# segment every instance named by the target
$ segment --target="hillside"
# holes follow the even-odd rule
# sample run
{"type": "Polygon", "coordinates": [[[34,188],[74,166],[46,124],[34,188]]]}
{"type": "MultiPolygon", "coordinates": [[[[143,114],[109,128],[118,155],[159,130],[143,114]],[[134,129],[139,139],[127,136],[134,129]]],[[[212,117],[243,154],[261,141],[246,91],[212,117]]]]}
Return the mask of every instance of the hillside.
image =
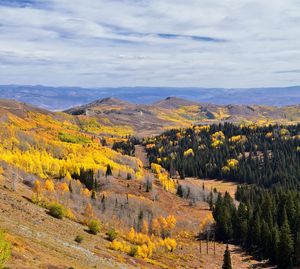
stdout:
{"type": "Polygon", "coordinates": [[[251,88],[239,89],[188,87],[145,87],[91,88],[69,87],[54,87],[38,85],[33,86],[27,85],[0,85],[0,98],[13,99],[46,109],[53,110],[64,110],[72,107],[81,105],[109,96],[127,101],[131,103],[144,104],[150,104],[161,100],[170,96],[190,100],[201,103],[211,103],[220,105],[237,104],[256,105],[279,106],[294,105],[300,103],[300,86],[289,87],[251,88]]]}
{"type": "MultiPolygon", "coordinates": [[[[158,133],[165,129],[176,126],[188,126],[201,117],[210,123],[219,121],[220,113],[220,106],[204,105],[207,110],[203,112],[204,104],[198,104],[177,98],[171,98],[149,105],[136,105],[114,98],[105,98],[84,106],[74,108],[66,113],[49,111],[11,100],[0,100],[1,119],[0,124],[0,199],[1,223],[0,228],[5,230],[7,239],[12,245],[12,255],[7,264],[10,268],[43,268],[47,269],[90,268],[201,268],[213,269],[221,267],[225,244],[212,238],[206,241],[208,230],[215,224],[209,203],[216,200],[218,191],[224,195],[228,192],[233,196],[237,189],[237,184],[220,181],[210,173],[211,180],[190,177],[183,181],[176,175],[171,178],[169,171],[163,168],[169,160],[163,149],[157,148],[163,158],[154,159],[145,153],[155,149],[158,138],[150,138],[145,145],[123,138],[130,133],[140,135],[158,133]],[[121,154],[121,149],[131,145],[134,142],[132,156],[121,154]],[[202,115],[209,112],[216,118],[212,119],[202,115]],[[74,241],[79,236],[83,242],[74,241]],[[92,224],[99,228],[94,232],[92,224]]],[[[234,267],[244,269],[262,266],[269,268],[264,260],[258,261],[244,251],[237,245],[230,245],[234,267]]],[[[247,112],[247,106],[226,107],[230,112],[240,115],[247,112]]],[[[274,107],[275,113],[281,120],[282,116],[274,107]]]]}
{"type": "Polygon", "coordinates": [[[300,105],[280,107],[261,106],[255,105],[219,105],[199,103],[175,97],[169,97],[149,105],[129,103],[115,98],[110,98],[100,99],[89,104],[69,109],[64,112],[74,115],[82,115],[95,117],[99,123],[114,126],[131,126],[134,132],[140,136],[148,136],[153,134],[157,134],[169,128],[180,127],[187,127],[194,124],[210,124],[220,122],[227,122],[251,124],[252,123],[264,124],[273,123],[281,123],[285,124],[296,123],[300,121],[300,105]]]}

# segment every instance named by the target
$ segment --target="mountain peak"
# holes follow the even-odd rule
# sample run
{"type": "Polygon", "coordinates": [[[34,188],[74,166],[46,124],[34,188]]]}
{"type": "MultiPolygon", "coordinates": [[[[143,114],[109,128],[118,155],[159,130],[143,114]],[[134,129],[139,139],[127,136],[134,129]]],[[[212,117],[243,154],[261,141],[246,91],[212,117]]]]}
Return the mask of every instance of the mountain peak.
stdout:
{"type": "Polygon", "coordinates": [[[198,103],[184,99],[178,97],[174,97],[170,96],[164,99],[154,103],[154,106],[156,106],[164,108],[177,108],[181,106],[185,106],[198,105],[198,103]]]}
{"type": "Polygon", "coordinates": [[[128,105],[129,103],[120,99],[113,97],[108,97],[100,99],[99,99],[87,105],[90,107],[90,106],[105,105],[128,105]]]}

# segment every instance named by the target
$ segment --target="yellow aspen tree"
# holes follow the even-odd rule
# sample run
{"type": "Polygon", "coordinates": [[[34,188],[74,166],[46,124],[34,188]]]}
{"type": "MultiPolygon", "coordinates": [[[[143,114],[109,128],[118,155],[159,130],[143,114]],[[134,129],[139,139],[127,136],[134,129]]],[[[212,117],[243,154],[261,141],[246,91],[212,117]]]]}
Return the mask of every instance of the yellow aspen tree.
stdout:
{"type": "Polygon", "coordinates": [[[91,195],[90,191],[86,188],[83,190],[83,195],[87,198],[89,198],[91,195]]]}
{"type": "Polygon", "coordinates": [[[72,179],[72,178],[69,171],[67,171],[65,177],[65,179],[69,180],[68,181],[72,179]]]}
{"type": "Polygon", "coordinates": [[[135,231],[133,227],[131,227],[129,232],[127,236],[128,241],[133,242],[135,237],[135,231]]]}
{"type": "Polygon", "coordinates": [[[60,183],[58,186],[58,188],[62,193],[63,194],[67,192],[69,192],[69,188],[67,183],[63,182],[65,183],[60,183]]]}
{"type": "Polygon", "coordinates": [[[33,202],[37,203],[41,202],[41,195],[42,191],[41,182],[38,180],[37,179],[34,183],[33,191],[35,195],[34,194],[33,201],[33,202]]]}
{"type": "Polygon", "coordinates": [[[54,189],[54,184],[52,180],[48,179],[45,181],[45,186],[44,187],[47,191],[52,192],[53,192],[55,188],[54,189]]]}
{"type": "Polygon", "coordinates": [[[152,220],[152,233],[157,236],[160,236],[160,231],[161,227],[159,222],[157,218],[156,218],[152,220]]]}
{"type": "Polygon", "coordinates": [[[94,216],[94,211],[92,205],[89,203],[88,202],[84,211],[84,221],[83,221],[86,225],[94,216]]]}
{"type": "Polygon", "coordinates": [[[148,223],[145,219],[142,224],[141,231],[142,233],[147,234],[149,233],[149,230],[148,223]]]}

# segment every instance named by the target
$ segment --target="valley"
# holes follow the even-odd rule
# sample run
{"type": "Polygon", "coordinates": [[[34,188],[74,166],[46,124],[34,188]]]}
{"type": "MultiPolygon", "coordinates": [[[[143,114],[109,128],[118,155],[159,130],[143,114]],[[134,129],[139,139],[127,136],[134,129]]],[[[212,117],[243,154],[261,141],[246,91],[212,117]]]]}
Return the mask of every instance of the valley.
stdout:
{"type": "MultiPolygon", "coordinates": [[[[200,104],[177,98],[168,98],[150,105],[137,105],[113,98],[105,98],[86,105],[69,109],[64,112],[52,112],[14,101],[0,100],[0,149],[1,169],[0,192],[1,227],[6,233],[6,238],[12,245],[12,255],[5,265],[9,268],[43,268],[56,269],[83,268],[221,268],[225,247],[228,242],[234,268],[271,268],[265,256],[259,255],[255,258],[234,238],[216,239],[210,231],[219,225],[212,209],[217,206],[219,193],[225,197],[229,193],[233,203],[239,204],[235,196],[237,189],[242,197],[247,196],[237,187],[241,185],[253,185],[252,178],[241,182],[235,169],[236,163],[222,161],[221,156],[237,158],[240,151],[240,164],[253,154],[253,165],[258,165],[255,159],[265,155],[259,153],[260,141],[264,139],[286,141],[284,145],[293,147],[290,157],[299,158],[294,148],[299,146],[299,106],[277,108],[256,106],[223,106],[200,104]],[[201,174],[195,173],[194,160],[206,152],[206,146],[215,156],[201,164],[201,174]],[[93,221],[99,223],[99,230],[92,234],[91,225],[93,221]],[[59,212],[61,207],[62,219],[53,217],[51,211],[59,212]],[[256,141],[258,148],[252,150],[247,141],[256,141]],[[82,243],[74,241],[80,235],[82,243]],[[223,137],[219,128],[225,128],[223,137]]],[[[292,169],[298,169],[296,160],[292,169]]],[[[289,166],[282,166],[288,172],[289,166]]],[[[256,248],[252,254],[257,254],[256,248]]],[[[270,143],[267,149],[271,150],[270,143]]]]}

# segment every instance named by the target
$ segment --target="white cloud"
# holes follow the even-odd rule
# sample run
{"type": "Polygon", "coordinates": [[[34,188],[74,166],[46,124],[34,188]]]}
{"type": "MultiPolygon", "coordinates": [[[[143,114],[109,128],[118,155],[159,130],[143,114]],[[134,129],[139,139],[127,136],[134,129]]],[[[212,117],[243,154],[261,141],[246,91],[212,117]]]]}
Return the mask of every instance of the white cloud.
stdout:
{"type": "Polygon", "coordinates": [[[27,1],[21,5],[19,1],[10,1],[15,4],[0,5],[0,83],[94,86],[134,86],[138,85],[153,86],[244,87],[263,86],[279,86],[300,84],[299,72],[294,71],[300,69],[300,2],[295,0],[225,0],[221,1],[213,0],[105,0],[47,0],[45,1],[27,1]]]}

